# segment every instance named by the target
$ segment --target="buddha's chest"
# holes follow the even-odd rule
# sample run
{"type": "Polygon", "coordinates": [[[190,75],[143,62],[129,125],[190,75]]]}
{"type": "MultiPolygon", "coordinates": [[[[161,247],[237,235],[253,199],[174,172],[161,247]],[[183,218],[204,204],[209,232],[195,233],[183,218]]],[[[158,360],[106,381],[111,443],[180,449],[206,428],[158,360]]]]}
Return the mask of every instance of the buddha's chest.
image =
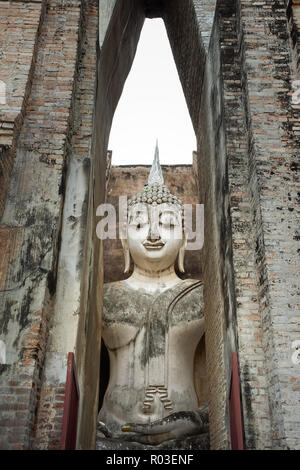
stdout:
{"type": "Polygon", "coordinates": [[[105,296],[104,301],[102,328],[102,335],[106,344],[109,349],[115,349],[123,347],[133,341],[137,341],[144,344],[143,350],[149,350],[149,354],[159,355],[165,347],[166,341],[172,341],[172,338],[178,336],[186,339],[193,338],[203,329],[203,302],[201,296],[202,292],[190,290],[177,293],[176,291],[169,292],[156,296],[151,296],[140,293],[140,295],[134,295],[121,299],[116,296],[105,296]]]}
{"type": "Polygon", "coordinates": [[[109,350],[115,350],[129,346],[130,343],[135,343],[134,350],[140,349],[144,351],[144,357],[153,356],[159,357],[164,354],[167,343],[172,344],[177,344],[177,352],[181,343],[185,347],[198,342],[201,338],[204,331],[204,318],[201,318],[188,321],[182,321],[175,325],[169,324],[164,322],[160,319],[153,319],[153,318],[141,325],[134,324],[131,322],[111,322],[108,324],[103,323],[102,336],[109,350]]]}

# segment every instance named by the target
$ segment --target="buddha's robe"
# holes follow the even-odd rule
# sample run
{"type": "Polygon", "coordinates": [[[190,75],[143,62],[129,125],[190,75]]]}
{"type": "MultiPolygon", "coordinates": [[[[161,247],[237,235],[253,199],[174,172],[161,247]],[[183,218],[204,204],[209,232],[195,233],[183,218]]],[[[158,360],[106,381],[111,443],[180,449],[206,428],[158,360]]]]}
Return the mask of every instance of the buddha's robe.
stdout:
{"type": "Polygon", "coordinates": [[[200,281],[187,280],[178,282],[174,287],[165,290],[158,294],[150,294],[143,290],[133,290],[127,280],[104,285],[104,298],[102,328],[102,336],[109,353],[110,365],[110,377],[99,419],[113,432],[119,432],[125,423],[147,423],[156,421],[178,411],[197,411],[198,403],[194,385],[194,357],[197,346],[204,332],[203,288],[200,281]]]}

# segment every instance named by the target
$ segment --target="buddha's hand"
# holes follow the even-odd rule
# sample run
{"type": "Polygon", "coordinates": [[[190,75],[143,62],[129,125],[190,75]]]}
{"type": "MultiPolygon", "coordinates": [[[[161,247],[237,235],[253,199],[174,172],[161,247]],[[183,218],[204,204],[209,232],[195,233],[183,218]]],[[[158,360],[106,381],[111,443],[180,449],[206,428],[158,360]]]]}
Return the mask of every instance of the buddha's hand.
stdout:
{"type": "Polygon", "coordinates": [[[181,439],[189,436],[202,434],[203,433],[208,432],[208,410],[207,406],[204,406],[195,411],[182,411],[174,413],[160,420],[145,424],[139,424],[129,423],[123,426],[122,429],[124,435],[123,440],[139,442],[145,444],[155,445],[171,439],[181,439]]]}

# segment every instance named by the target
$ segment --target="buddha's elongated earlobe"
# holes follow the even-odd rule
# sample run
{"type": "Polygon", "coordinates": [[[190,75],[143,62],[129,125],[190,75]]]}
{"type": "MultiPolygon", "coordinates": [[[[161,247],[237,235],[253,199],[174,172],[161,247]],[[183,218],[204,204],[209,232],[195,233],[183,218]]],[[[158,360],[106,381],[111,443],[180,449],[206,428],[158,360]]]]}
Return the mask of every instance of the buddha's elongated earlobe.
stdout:
{"type": "Polygon", "coordinates": [[[182,240],[182,244],[178,255],[178,268],[181,273],[185,273],[184,264],[185,249],[187,244],[187,235],[185,231],[183,230],[182,240]]]}
{"type": "Polygon", "coordinates": [[[130,253],[129,251],[127,239],[123,238],[121,238],[121,241],[123,249],[125,265],[124,272],[125,274],[129,272],[130,268],[130,253]]]}

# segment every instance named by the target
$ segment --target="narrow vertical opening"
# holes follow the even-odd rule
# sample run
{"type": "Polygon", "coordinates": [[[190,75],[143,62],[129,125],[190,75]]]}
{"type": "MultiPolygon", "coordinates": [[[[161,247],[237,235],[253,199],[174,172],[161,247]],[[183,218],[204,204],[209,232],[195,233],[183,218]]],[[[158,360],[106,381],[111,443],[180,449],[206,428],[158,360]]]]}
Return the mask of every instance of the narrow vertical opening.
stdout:
{"type": "MultiPolygon", "coordinates": [[[[147,182],[150,169],[153,159],[156,140],[158,140],[160,161],[166,182],[172,192],[183,198],[183,202],[195,204],[199,202],[196,168],[197,155],[195,151],[197,147],[197,141],[164,23],[160,17],[155,19],[146,19],[141,34],[133,64],[124,86],[113,120],[109,139],[108,148],[112,158],[107,194],[107,202],[114,205],[116,210],[117,228],[117,236],[119,227],[118,197],[122,195],[130,197],[138,193],[147,182]]],[[[120,240],[104,240],[104,282],[111,282],[123,279],[130,276],[123,273],[123,252],[120,240]]],[[[187,273],[192,277],[200,278],[200,252],[186,253],[187,273]]]]}
{"type": "MultiPolygon", "coordinates": [[[[159,144],[160,160],[166,183],[170,190],[185,202],[196,205],[199,201],[197,179],[195,167],[197,141],[173,56],[164,23],[162,19],[146,20],[144,24],[133,64],[114,115],[109,139],[108,148],[112,156],[112,167],[110,171],[106,202],[115,206],[117,224],[119,219],[118,204],[119,196],[135,196],[147,182],[150,169],[153,160],[156,138],[159,144]]],[[[122,280],[129,277],[132,273],[124,274],[124,258],[117,225],[117,239],[104,239],[104,282],[108,283],[122,280]]],[[[197,391],[205,379],[205,340],[198,344],[195,370],[201,370],[201,376],[196,385],[199,405],[206,402],[206,391],[197,391]]],[[[102,405],[109,378],[109,356],[103,340],[101,350],[101,375],[99,397],[99,410],[102,405]]],[[[189,253],[186,259],[188,277],[201,280],[200,250],[189,253]]]]}
{"type": "Polygon", "coordinates": [[[113,119],[108,148],[112,151],[112,162],[113,166],[126,165],[152,165],[155,142],[157,138],[159,143],[161,164],[167,165],[186,164],[192,164],[192,154],[196,147],[196,139],[189,113],[176,67],[164,23],[162,19],[146,19],[141,34],[135,58],[129,75],[127,79],[113,119]]]}

